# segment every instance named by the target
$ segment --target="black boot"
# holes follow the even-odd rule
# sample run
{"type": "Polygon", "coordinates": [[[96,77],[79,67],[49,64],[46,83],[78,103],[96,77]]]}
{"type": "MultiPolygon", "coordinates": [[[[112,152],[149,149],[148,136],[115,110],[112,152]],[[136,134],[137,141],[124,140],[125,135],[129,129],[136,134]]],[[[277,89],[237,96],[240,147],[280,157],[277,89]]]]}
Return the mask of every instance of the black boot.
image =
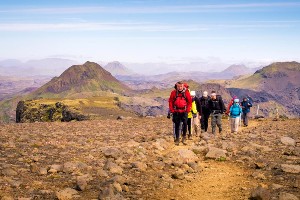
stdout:
{"type": "Polygon", "coordinates": [[[182,143],[185,145],[187,145],[186,141],[186,137],[185,135],[182,139],[182,143]]]}

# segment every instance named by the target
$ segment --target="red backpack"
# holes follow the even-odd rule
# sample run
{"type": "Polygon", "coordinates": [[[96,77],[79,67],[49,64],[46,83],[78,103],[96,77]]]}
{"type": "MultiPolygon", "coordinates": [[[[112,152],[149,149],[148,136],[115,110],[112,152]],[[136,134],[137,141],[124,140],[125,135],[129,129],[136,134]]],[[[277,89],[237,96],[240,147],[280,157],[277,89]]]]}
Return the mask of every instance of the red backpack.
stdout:
{"type": "Polygon", "coordinates": [[[175,99],[173,103],[175,111],[176,110],[186,110],[187,108],[187,100],[185,92],[187,91],[182,92],[180,96],[179,97],[179,93],[180,92],[176,91],[176,95],[175,99]]]}

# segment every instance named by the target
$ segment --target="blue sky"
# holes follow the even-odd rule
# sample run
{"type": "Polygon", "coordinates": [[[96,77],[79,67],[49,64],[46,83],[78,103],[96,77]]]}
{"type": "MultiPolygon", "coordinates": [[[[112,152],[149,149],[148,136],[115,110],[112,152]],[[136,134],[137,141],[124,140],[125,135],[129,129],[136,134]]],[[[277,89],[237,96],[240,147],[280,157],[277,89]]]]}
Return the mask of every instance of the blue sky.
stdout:
{"type": "Polygon", "coordinates": [[[12,58],[25,60],[52,57],[68,58],[80,61],[90,60],[95,61],[112,61],[116,60],[127,63],[181,63],[234,62],[242,63],[299,60],[300,52],[300,1],[287,0],[275,1],[264,0],[250,1],[242,1],[206,0],[202,1],[188,0],[151,0],[147,1],[141,0],[99,1],[85,0],[60,1],[56,0],[46,1],[7,0],[0,3],[0,59],[12,58]]]}

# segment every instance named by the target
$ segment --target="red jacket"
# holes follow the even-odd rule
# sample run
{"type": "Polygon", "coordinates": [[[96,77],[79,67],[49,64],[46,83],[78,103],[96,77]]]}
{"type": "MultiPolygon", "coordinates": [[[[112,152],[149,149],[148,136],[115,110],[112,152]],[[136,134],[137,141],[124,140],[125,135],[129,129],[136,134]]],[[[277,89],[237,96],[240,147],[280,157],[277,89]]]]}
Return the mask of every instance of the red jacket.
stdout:
{"type": "Polygon", "coordinates": [[[185,109],[182,109],[176,108],[174,104],[177,98],[184,98],[183,92],[179,92],[178,90],[178,95],[176,99],[176,95],[177,91],[175,90],[173,90],[170,95],[169,102],[169,109],[171,113],[178,112],[189,112],[191,111],[192,103],[192,99],[190,95],[190,92],[188,90],[184,90],[186,103],[187,104],[185,109]]]}

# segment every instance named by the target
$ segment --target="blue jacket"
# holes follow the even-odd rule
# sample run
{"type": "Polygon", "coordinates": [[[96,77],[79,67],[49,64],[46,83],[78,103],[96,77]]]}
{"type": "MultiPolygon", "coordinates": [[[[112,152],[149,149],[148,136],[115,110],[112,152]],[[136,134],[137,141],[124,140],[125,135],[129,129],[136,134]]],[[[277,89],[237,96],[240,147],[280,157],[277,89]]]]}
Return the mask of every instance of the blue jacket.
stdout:
{"type": "Polygon", "coordinates": [[[235,118],[239,117],[242,112],[242,109],[238,103],[234,103],[230,108],[230,116],[231,118],[235,118]]]}
{"type": "Polygon", "coordinates": [[[242,101],[241,104],[243,113],[249,113],[250,111],[250,107],[252,107],[252,105],[250,101],[242,101]]]}

